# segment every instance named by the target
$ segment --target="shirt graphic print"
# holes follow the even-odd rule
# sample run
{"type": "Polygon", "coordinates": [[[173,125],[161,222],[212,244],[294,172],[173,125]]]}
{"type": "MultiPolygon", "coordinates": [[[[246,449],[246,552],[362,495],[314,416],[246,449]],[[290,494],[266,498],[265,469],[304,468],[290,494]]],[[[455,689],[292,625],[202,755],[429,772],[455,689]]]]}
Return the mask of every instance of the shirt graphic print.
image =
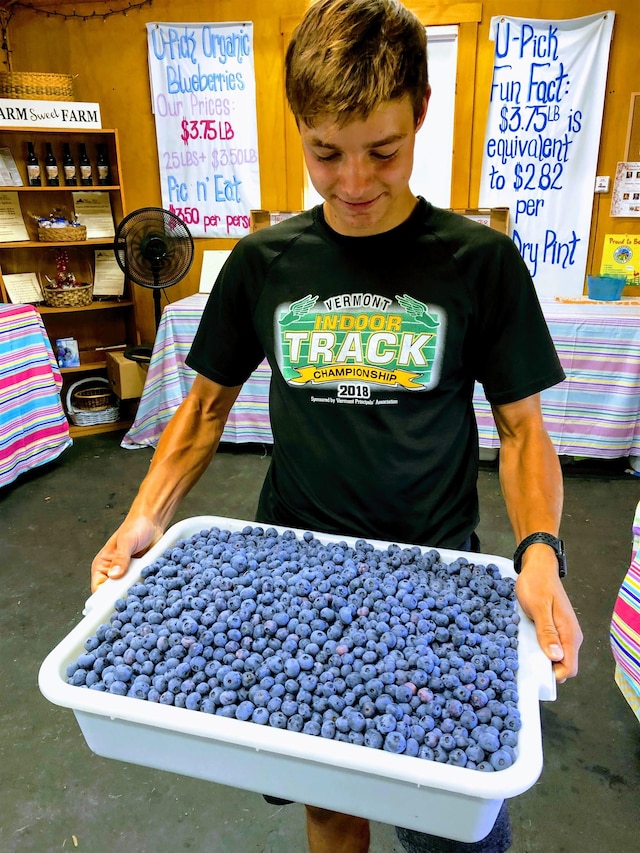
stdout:
{"type": "Polygon", "coordinates": [[[281,374],[291,387],[304,387],[323,392],[325,396],[312,398],[313,402],[353,401],[374,403],[373,397],[398,391],[418,392],[432,389],[438,382],[442,357],[446,324],[445,312],[437,306],[425,304],[406,294],[398,295],[393,299],[371,293],[348,293],[331,297],[321,301],[317,295],[310,293],[296,301],[282,304],[276,309],[275,322],[276,352],[281,374]]]}

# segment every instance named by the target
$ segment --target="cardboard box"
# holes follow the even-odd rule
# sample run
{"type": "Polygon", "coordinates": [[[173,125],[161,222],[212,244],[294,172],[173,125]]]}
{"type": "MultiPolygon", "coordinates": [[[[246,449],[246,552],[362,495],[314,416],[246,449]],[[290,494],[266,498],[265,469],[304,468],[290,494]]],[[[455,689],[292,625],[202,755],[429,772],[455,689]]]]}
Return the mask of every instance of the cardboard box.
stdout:
{"type": "Polygon", "coordinates": [[[141,397],[147,373],[147,366],[127,358],[123,352],[108,352],[106,357],[107,365],[107,373],[110,386],[117,397],[122,400],[133,399],[141,397]]]}
{"type": "Polygon", "coordinates": [[[276,224],[279,222],[303,212],[304,211],[271,211],[260,209],[255,209],[250,211],[250,230],[252,233],[263,228],[276,224]]]}
{"type": "Polygon", "coordinates": [[[475,221],[480,222],[504,234],[509,234],[509,214],[510,212],[508,207],[497,207],[495,208],[477,208],[453,209],[453,211],[475,221]]]}

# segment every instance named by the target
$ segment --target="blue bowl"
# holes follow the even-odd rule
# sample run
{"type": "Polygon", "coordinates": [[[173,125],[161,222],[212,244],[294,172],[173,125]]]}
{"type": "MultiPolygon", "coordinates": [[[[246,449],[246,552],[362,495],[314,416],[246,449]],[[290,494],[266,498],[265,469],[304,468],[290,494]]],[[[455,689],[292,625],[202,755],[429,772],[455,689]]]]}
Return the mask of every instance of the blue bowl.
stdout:
{"type": "Polygon", "coordinates": [[[626,282],[626,278],[622,276],[588,276],[588,298],[593,300],[606,301],[615,301],[620,300],[626,282]]]}

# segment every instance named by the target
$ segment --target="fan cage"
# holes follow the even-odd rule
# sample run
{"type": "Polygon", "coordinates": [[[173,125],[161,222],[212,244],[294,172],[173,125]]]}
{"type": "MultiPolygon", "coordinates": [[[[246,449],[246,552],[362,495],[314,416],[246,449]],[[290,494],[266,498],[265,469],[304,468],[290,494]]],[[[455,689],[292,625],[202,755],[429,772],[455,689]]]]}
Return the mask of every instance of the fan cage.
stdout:
{"type": "Polygon", "coordinates": [[[162,208],[147,207],[136,210],[124,217],[117,228],[114,243],[114,251],[119,266],[132,281],[141,286],[153,289],[169,287],[177,283],[187,274],[193,263],[194,250],[192,237],[186,224],[175,214],[162,208]]]}

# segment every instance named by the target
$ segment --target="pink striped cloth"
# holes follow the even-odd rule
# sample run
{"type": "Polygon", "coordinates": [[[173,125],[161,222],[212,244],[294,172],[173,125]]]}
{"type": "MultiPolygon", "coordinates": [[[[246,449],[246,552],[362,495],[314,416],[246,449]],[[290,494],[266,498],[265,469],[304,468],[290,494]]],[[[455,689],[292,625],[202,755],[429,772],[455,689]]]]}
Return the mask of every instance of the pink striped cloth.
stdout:
{"type": "Polygon", "coordinates": [[[21,474],[54,459],[71,444],[68,422],[60,400],[61,375],[41,318],[37,310],[31,305],[0,304],[0,488],[12,482],[21,474]]]}
{"type": "Polygon", "coordinates": [[[616,665],[615,680],[640,721],[640,502],[636,509],[633,527],[633,540],[631,565],[621,585],[615,604],[611,622],[610,639],[613,655],[616,665]]]}

